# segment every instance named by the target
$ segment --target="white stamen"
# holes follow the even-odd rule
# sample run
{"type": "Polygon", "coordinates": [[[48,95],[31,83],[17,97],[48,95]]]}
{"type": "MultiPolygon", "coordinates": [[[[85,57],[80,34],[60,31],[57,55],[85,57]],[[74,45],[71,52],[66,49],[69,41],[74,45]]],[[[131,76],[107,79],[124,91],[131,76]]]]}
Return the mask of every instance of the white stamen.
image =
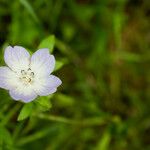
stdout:
{"type": "Polygon", "coordinates": [[[21,70],[20,78],[19,78],[22,83],[26,85],[33,83],[34,76],[34,72],[31,72],[33,71],[29,68],[25,71],[26,70],[21,70]]]}

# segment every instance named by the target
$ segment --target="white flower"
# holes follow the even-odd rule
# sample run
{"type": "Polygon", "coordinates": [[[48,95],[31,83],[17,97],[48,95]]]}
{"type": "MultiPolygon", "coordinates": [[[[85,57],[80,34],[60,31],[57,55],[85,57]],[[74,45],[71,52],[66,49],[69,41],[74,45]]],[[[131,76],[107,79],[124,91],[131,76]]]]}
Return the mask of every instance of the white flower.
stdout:
{"type": "Polygon", "coordinates": [[[54,56],[49,54],[49,50],[47,49],[43,49],[37,50],[31,57],[30,55],[26,49],[20,46],[13,46],[15,47],[8,46],[5,50],[4,58],[5,62],[8,66],[9,67],[0,67],[0,87],[10,91],[9,92],[10,96],[15,100],[21,100],[26,103],[31,101],[35,99],[38,95],[41,96],[45,96],[53,93],[56,92],[58,86],[62,83],[60,79],[54,75],[50,75],[54,69],[55,65],[55,60],[54,56]]]}

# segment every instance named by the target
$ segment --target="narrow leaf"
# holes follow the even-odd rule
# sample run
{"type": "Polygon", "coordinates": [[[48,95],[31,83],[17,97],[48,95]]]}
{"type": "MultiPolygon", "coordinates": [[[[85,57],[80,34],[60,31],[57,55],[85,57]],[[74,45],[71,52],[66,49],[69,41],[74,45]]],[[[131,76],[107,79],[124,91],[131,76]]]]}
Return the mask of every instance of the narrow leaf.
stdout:
{"type": "Polygon", "coordinates": [[[39,23],[39,20],[34,11],[32,7],[28,1],[26,0],[20,0],[20,2],[26,9],[36,22],[39,23]]]}
{"type": "Polygon", "coordinates": [[[31,114],[33,110],[33,103],[28,103],[24,105],[19,115],[17,120],[20,121],[25,119],[29,117],[31,114]]]}
{"type": "Polygon", "coordinates": [[[0,126],[0,149],[2,145],[4,142],[6,146],[6,143],[8,145],[12,145],[13,143],[13,142],[10,132],[5,128],[6,127],[0,126]]]}
{"type": "Polygon", "coordinates": [[[56,64],[55,71],[59,70],[61,68],[63,68],[61,67],[65,64],[64,63],[60,61],[56,61],[56,64]]]}
{"type": "Polygon", "coordinates": [[[53,71],[56,71],[60,69],[66,64],[68,63],[68,60],[67,59],[63,59],[61,60],[57,60],[56,63],[55,70],[53,71]]]}
{"type": "Polygon", "coordinates": [[[51,108],[51,104],[50,99],[52,95],[51,96],[43,97],[41,97],[36,100],[36,104],[38,104],[36,106],[40,109],[42,110],[40,111],[46,111],[50,109],[51,108]]]}
{"type": "Polygon", "coordinates": [[[111,141],[111,136],[109,132],[108,131],[104,132],[104,133],[102,137],[98,143],[98,144],[95,150],[108,150],[109,149],[110,139],[111,141]]]}
{"type": "Polygon", "coordinates": [[[53,35],[51,35],[49,36],[42,41],[38,47],[39,49],[42,48],[47,48],[51,51],[49,52],[52,53],[54,48],[55,42],[55,36],[53,35]]]}

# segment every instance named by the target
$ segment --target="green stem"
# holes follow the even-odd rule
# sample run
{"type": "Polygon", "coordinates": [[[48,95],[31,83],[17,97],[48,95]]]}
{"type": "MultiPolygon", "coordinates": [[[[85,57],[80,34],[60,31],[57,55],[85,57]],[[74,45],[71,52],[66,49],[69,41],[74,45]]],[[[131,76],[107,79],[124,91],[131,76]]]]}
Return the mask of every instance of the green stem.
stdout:
{"type": "Polygon", "coordinates": [[[22,138],[19,140],[18,140],[16,144],[19,146],[22,146],[23,145],[31,142],[39,139],[44,137],[49,134],[50,130],[51,131],[49,127],[45,129],[35,133],[35,134],[30,135],[22,138]]]}
{"type": "Polygon", "coordinates": [[[16,112],[20,109],[21,105],[19,104],[18,104],[14,106],[15,107],[9,110],[11,111],[7,113],[5,117],[1,122],[0,124],[3,126],[5,126],[16,112]]]}
{"type": "Polygon", "coordinates": [[[58,116],[51,115],[39,114],[36,116],[35,114],[34,117],[35,117],[46,120],[58,122],[69,124],[77,125],[90,126],[101,125],[106,123],[109,119],[108,117],[104,118],[100,116],[100,117],[89,118],[82,120],[73,120],[66,118],[58,116]]]}

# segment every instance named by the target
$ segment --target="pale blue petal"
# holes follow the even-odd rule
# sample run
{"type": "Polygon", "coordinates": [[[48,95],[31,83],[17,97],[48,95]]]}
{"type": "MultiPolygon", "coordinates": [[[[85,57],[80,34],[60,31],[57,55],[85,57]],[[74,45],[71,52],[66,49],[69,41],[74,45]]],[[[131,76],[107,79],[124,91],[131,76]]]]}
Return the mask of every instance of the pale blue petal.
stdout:
{"type": "Polygon", "coordinates": [[[15,73],[7,67],[0,67],[0,87],[9,90],[7,89],[12,89],[16,87],[17,85],[18,79],[15,73]]]}
{"type": "Polygon", "coordinates": [[[53,93],[56,92],[58,85],[59,87],[62,83],[62,81],[57,77],[53,75],[50,75],[50,76],[44,79],[38,80],[38,82],[36,82],[34,88],[37,94],[41,96],[45,96],[53,93]]]}
{"type": "Polygon", "coordinates": [[[32,55],[31,59],[31,63],[30,66],[32,71],[39,77],[41,77],[45,76],[50,75],[50,73],[54,70],[55,64],[55,60],[54,56],[49,54],[49,50],[47,49],[41,49],[37,51],[32,55]]]}
{"type": "Polygon", "coordinates": [[[9,91],[10,96],[15,100],[20,100],[26,103],[33,101],[37,96],[37,95],[34,91],[34,90],[27,87],[25,88],[26,87],[22,88],[17,88],[9,91]]]}
{"type": "Polygon", "coordinates": [[[8,46],[5,50],[4,57],[5,63],[13,70],[17,72],[21,70],[26,69],[29,67],[30,59],[30,55],[26,49],[20,46],[13,46],[15,47],[8,46]]]}

